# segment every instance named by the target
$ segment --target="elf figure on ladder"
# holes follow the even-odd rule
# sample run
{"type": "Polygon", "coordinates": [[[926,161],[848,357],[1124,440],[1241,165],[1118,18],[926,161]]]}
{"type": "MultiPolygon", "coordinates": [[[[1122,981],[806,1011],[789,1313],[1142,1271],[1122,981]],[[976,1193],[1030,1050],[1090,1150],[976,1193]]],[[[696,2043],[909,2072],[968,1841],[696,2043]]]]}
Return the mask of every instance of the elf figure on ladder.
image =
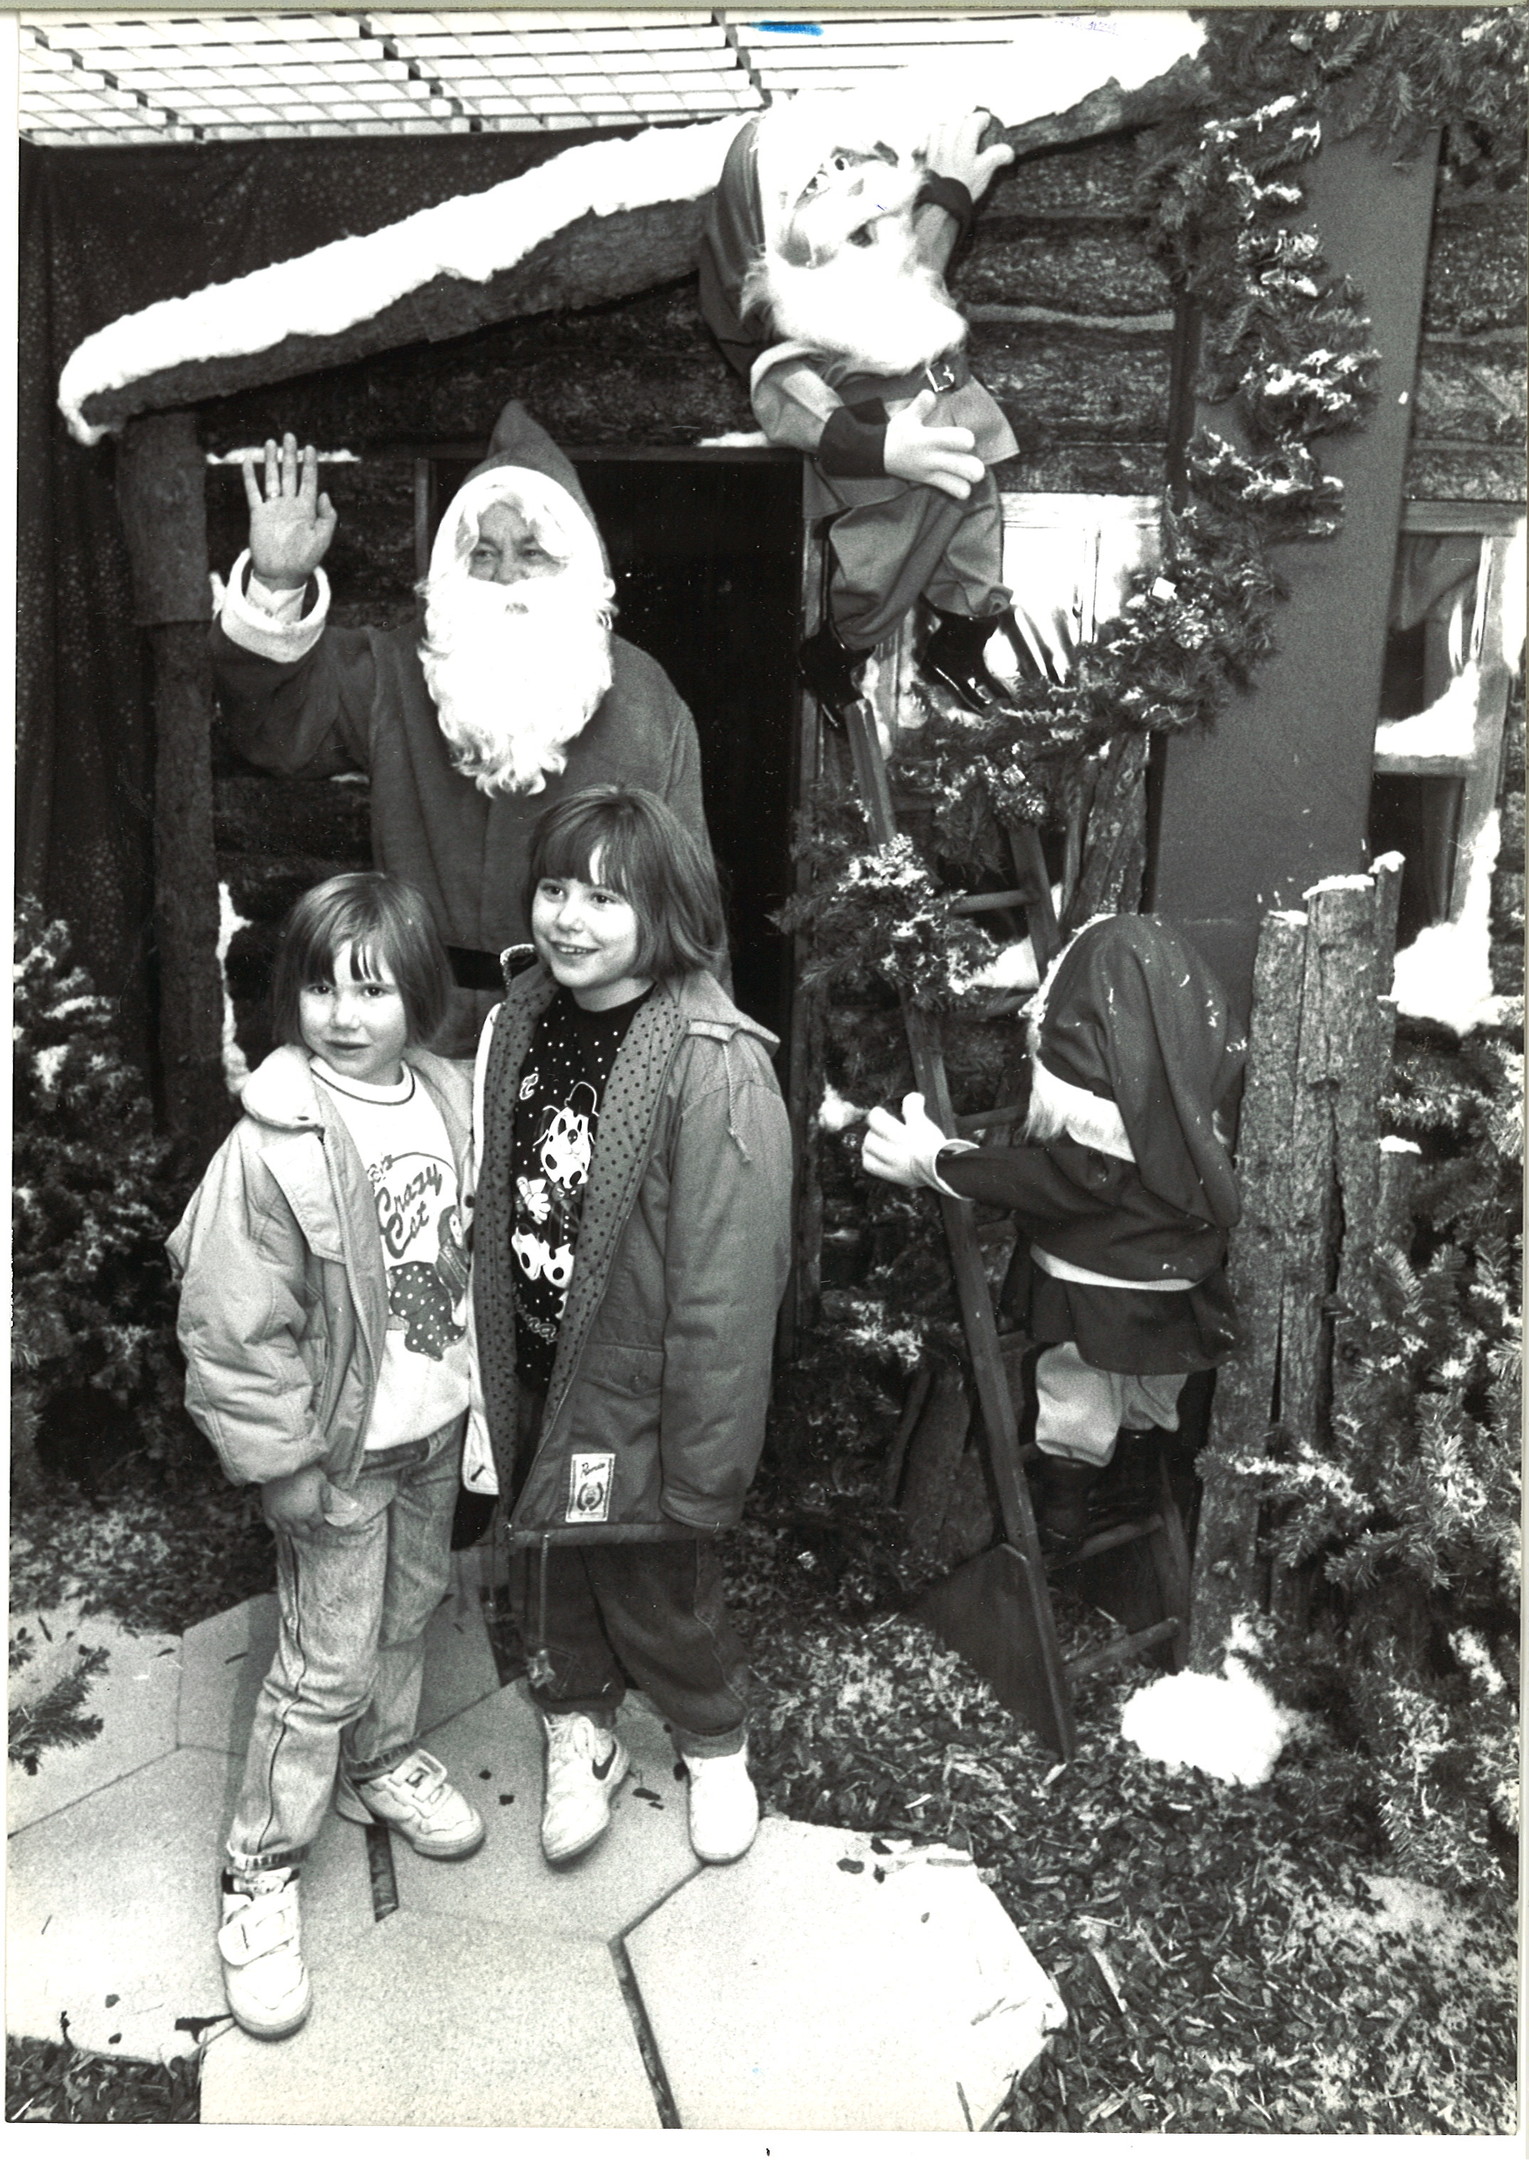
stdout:
{"type": "Polygon", "coordinates": [[[1035,1364],[1036,1433],[1041,1455],[1039,1528],[1043,1551],[1062,1561],[1077,1553],[1087,1533],[1091,1491],[1125,1436],[1178,1429],[1178,1399],[1188,1373],[1218,1367],[1237,1344],[1236,1317],[1222,1264],[1240,1203],[1227,1141],[1230,1100],[1246,1051],[1224,993],[1192,947],[1162,919],[1130,914],[1095,919],[1058,955],[1030,1011],[1031,1094],[1023,1145],[999,1148],[950,1138],[926,1114],[922,1094],[905,1097],[901,1119],[878,1107],[869,1112],[862,1166],[884,1180],[1013,1210],[1020,1234],[1005,1301],[1040,1352],[1035,1364]]]}
{"type": "Polygon", "coordinates": [[[808,452],[807,512],[827,535],[827,604],[822,624],[799,651],[804,678],[832,718],[841,721],[860,694],[866,659],[922,598],[937,624],[918,657],[923,675],[979,714],[1006,694],[983,660],[991,635],[1007,622],[1011,595],[1001,581],[1002,514],[992,466],[1018,452],[1015,437],[994,398],[972,377],[963,349],[968,328],[943,285],[943,268],[993,176],[1014,154],[1006,144],[977,148],[990,116],[984,110],[933,126],[881,98],[829,93],[779,103],[747,122],[732,146],[706,221],[700,260],[701,307],[727,358],[748,381],[754,413],[768,440],[808,452]]]}

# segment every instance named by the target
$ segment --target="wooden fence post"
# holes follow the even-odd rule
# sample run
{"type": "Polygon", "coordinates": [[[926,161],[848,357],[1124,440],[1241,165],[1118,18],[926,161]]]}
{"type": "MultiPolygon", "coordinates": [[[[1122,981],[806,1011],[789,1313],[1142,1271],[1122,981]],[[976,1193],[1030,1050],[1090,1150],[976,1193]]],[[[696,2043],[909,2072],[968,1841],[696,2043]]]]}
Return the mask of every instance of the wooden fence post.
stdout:
{"type": "Polygon", "coordinates": [[[1375,1249],[1397,1237],[1406,1205],[1395,1153],[1381,1149],[1378,1108],[1389,1078],[1395,1015],[1389,994],[1400,864],[1387,857],[1370,873],[1324,880],[1306,892],[1306,912],[1277,912],[1264,919],[1256,964],[1248,1075],[1237,1156],[1244,1215],[1232,1238],[1228,1271],[1242,1326],[1242,1348],[1219,1376],[1210,1441],[1200,1464],[1204,1486],[1195,1569],[1191,1656],[1201,1670],[1215,1669],[1237,1613],[1298,1602],[1300,1588],[1271,1572],[1262,1547],[1263,1511],[1257,1490],[1237,1473],[1235,1462],[1265,1457],[1276,1440],[1327,1444],[1352,1412],[1363,1334],[1375,1307],[1375,1249]]]}
{"type": "Polygon", "coordinates": [[[167,1122],[200,1169],[228,1129],[232,1114],[222,1066],[222,986],[218,963],[219,911],[209,742],[213,702],[207,638],[210,592],[205,506],[205,462],[191,413],[155,413],[129,423],[117,453],[118,501],[131,561],[136,618],[150,645],[155,739],[154,853],[159,1033],[167,1122]]]}

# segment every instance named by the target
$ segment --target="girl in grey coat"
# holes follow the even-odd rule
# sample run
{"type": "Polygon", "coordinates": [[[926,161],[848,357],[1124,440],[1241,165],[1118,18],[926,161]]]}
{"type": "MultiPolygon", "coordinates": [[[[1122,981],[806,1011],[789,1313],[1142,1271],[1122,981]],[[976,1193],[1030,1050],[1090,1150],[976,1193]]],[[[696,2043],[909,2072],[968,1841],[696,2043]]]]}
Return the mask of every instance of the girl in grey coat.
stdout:
{"type": "Polygon", "coordinates": [[[723,1608],[713,1537],[736,1523],[763,1444],[774,1322],[788,1267],[791,1152],[785,1111],[769,1060],[775,1040],[734,1007],[710,972],[723,942],[723,917],[711,863],[665,805],[645,790],[586,789],[547,811],[533,840],[529,902],[536,966],[517,976],[485,1028],[477,1065],[478,1210],[474,1254],[474,1308],[482,1418],[471,1421],[465,1472],[469,1488],[498,1491],[520,1553],[521,1615],[548,1746],[542,1848],[554,1864],[575,1858],[602,1834],[628,1759],[614,1723],[628,1680],[641,1687],[670,1724],[689,1775],[691,1840],[703,1860],[735,1859],[753,1838],[758,1806],[746,1767],[742,1652],[723,1608]]]}

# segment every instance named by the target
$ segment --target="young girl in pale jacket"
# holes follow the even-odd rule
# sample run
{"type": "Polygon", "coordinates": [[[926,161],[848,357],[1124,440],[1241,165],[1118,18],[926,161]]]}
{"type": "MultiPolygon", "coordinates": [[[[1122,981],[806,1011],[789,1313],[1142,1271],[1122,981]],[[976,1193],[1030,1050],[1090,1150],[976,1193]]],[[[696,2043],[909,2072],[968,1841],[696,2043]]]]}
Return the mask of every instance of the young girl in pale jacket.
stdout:
{"type": "Polygon", "coordinates": [[[299,899],[283,935],[272,988],[278,1047],[245,1085],[241,1121],[214,1158],[169,1245],[181,1283],[179,1334],[188,1365],[187,1404],[235,1483],[258,1483],[278,1554],[279,1645],[259,1698],[228,1844],[218,1942],[230,2011],[247,2032],[274,2039],[298,2029],[311,2007],[298,1910],[299,1869],[332,1801],[349,1820],[387,1823],[427,1857],[462,1858],[483,1842],[483,1821],[415,1738],[426,1622],[445,1593],[469,1388],[465,1217],[471,1105],[466,1071],[422,1048],[446,1015],[450,972],[423,899],[410,885],[359,872],[329,880],[299,899]]]}

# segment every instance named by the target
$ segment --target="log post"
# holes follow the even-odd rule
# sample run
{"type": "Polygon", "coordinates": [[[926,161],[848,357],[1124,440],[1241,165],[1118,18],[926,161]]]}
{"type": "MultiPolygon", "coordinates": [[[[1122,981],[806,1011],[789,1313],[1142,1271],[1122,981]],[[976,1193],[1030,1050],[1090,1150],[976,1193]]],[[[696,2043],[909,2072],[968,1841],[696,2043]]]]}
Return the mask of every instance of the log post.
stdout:
{"type": "Polygon", "coordinates": [[[1305,955],[1306,916],[1292,910],[1267,916],[1257,952],[1247,1079],[1241,1114],[1237,1159],[1243,1218],[1232,1240],[1227,1269],[1242,1328],[1242,1349],[1218,1376],[1210,1440],[1199,1465],[1204,1487],[1197,1534],[1192,1642],[1195,1664],[1213,1670],[1234,1618],[1263,1595],[1259,1549],[1260,1508],[1257,1494],[1235,1474],[1234,1458],[1264,1456],[1276,1425],[1280,1314],[1284,1283],[1289,1151],[1293,1120],[1305,955]]]}
{"type": "Polygon", "coordinates": [[[152,414],[128,424],[117,455],[118,500],[132,568],[136,622],[146,631],[150,651],[155,741],[154,855],[159,1037],[167,1125],[200,1169],[229,1128],[230,1106],[222,1066],[222,986],[218,960],[219,914],[210,751],[213,700],[207,639],[210,595],[203,455],[190,412],[152,414]]]}
{"type": "Polygon", "coordinates": [[[1389,992],[1400,863],[1384,858],[1372,873],[1325,879],[1305,892],[1306,910],[1266,916],[1256,959],[1248,1079],[1237,1155],[1244,1215],[1232,1238],[1227,1268],[1242,1327],[1242,1348],[1219,1377],[1209,1443],[1200,1466],[1204,1486],[1194,1584],[1193,1661],[1200,1670],[1214,1670],[1236,1614],[1267,1605],[1299,1618],[1306,1583],[1265,1567],[1259,1494],[1234,1463],[1265,1457],[1277,1439],[1341,1455],[1346,1427],[1359,1415],[1364,1338],[1375,1313],[1375,1251],[1396,1239],[1405,1208],[1404,1157],[1380,1147],[1378,1108],[1388,1082],[1395,1022],[1389,992]]]}

